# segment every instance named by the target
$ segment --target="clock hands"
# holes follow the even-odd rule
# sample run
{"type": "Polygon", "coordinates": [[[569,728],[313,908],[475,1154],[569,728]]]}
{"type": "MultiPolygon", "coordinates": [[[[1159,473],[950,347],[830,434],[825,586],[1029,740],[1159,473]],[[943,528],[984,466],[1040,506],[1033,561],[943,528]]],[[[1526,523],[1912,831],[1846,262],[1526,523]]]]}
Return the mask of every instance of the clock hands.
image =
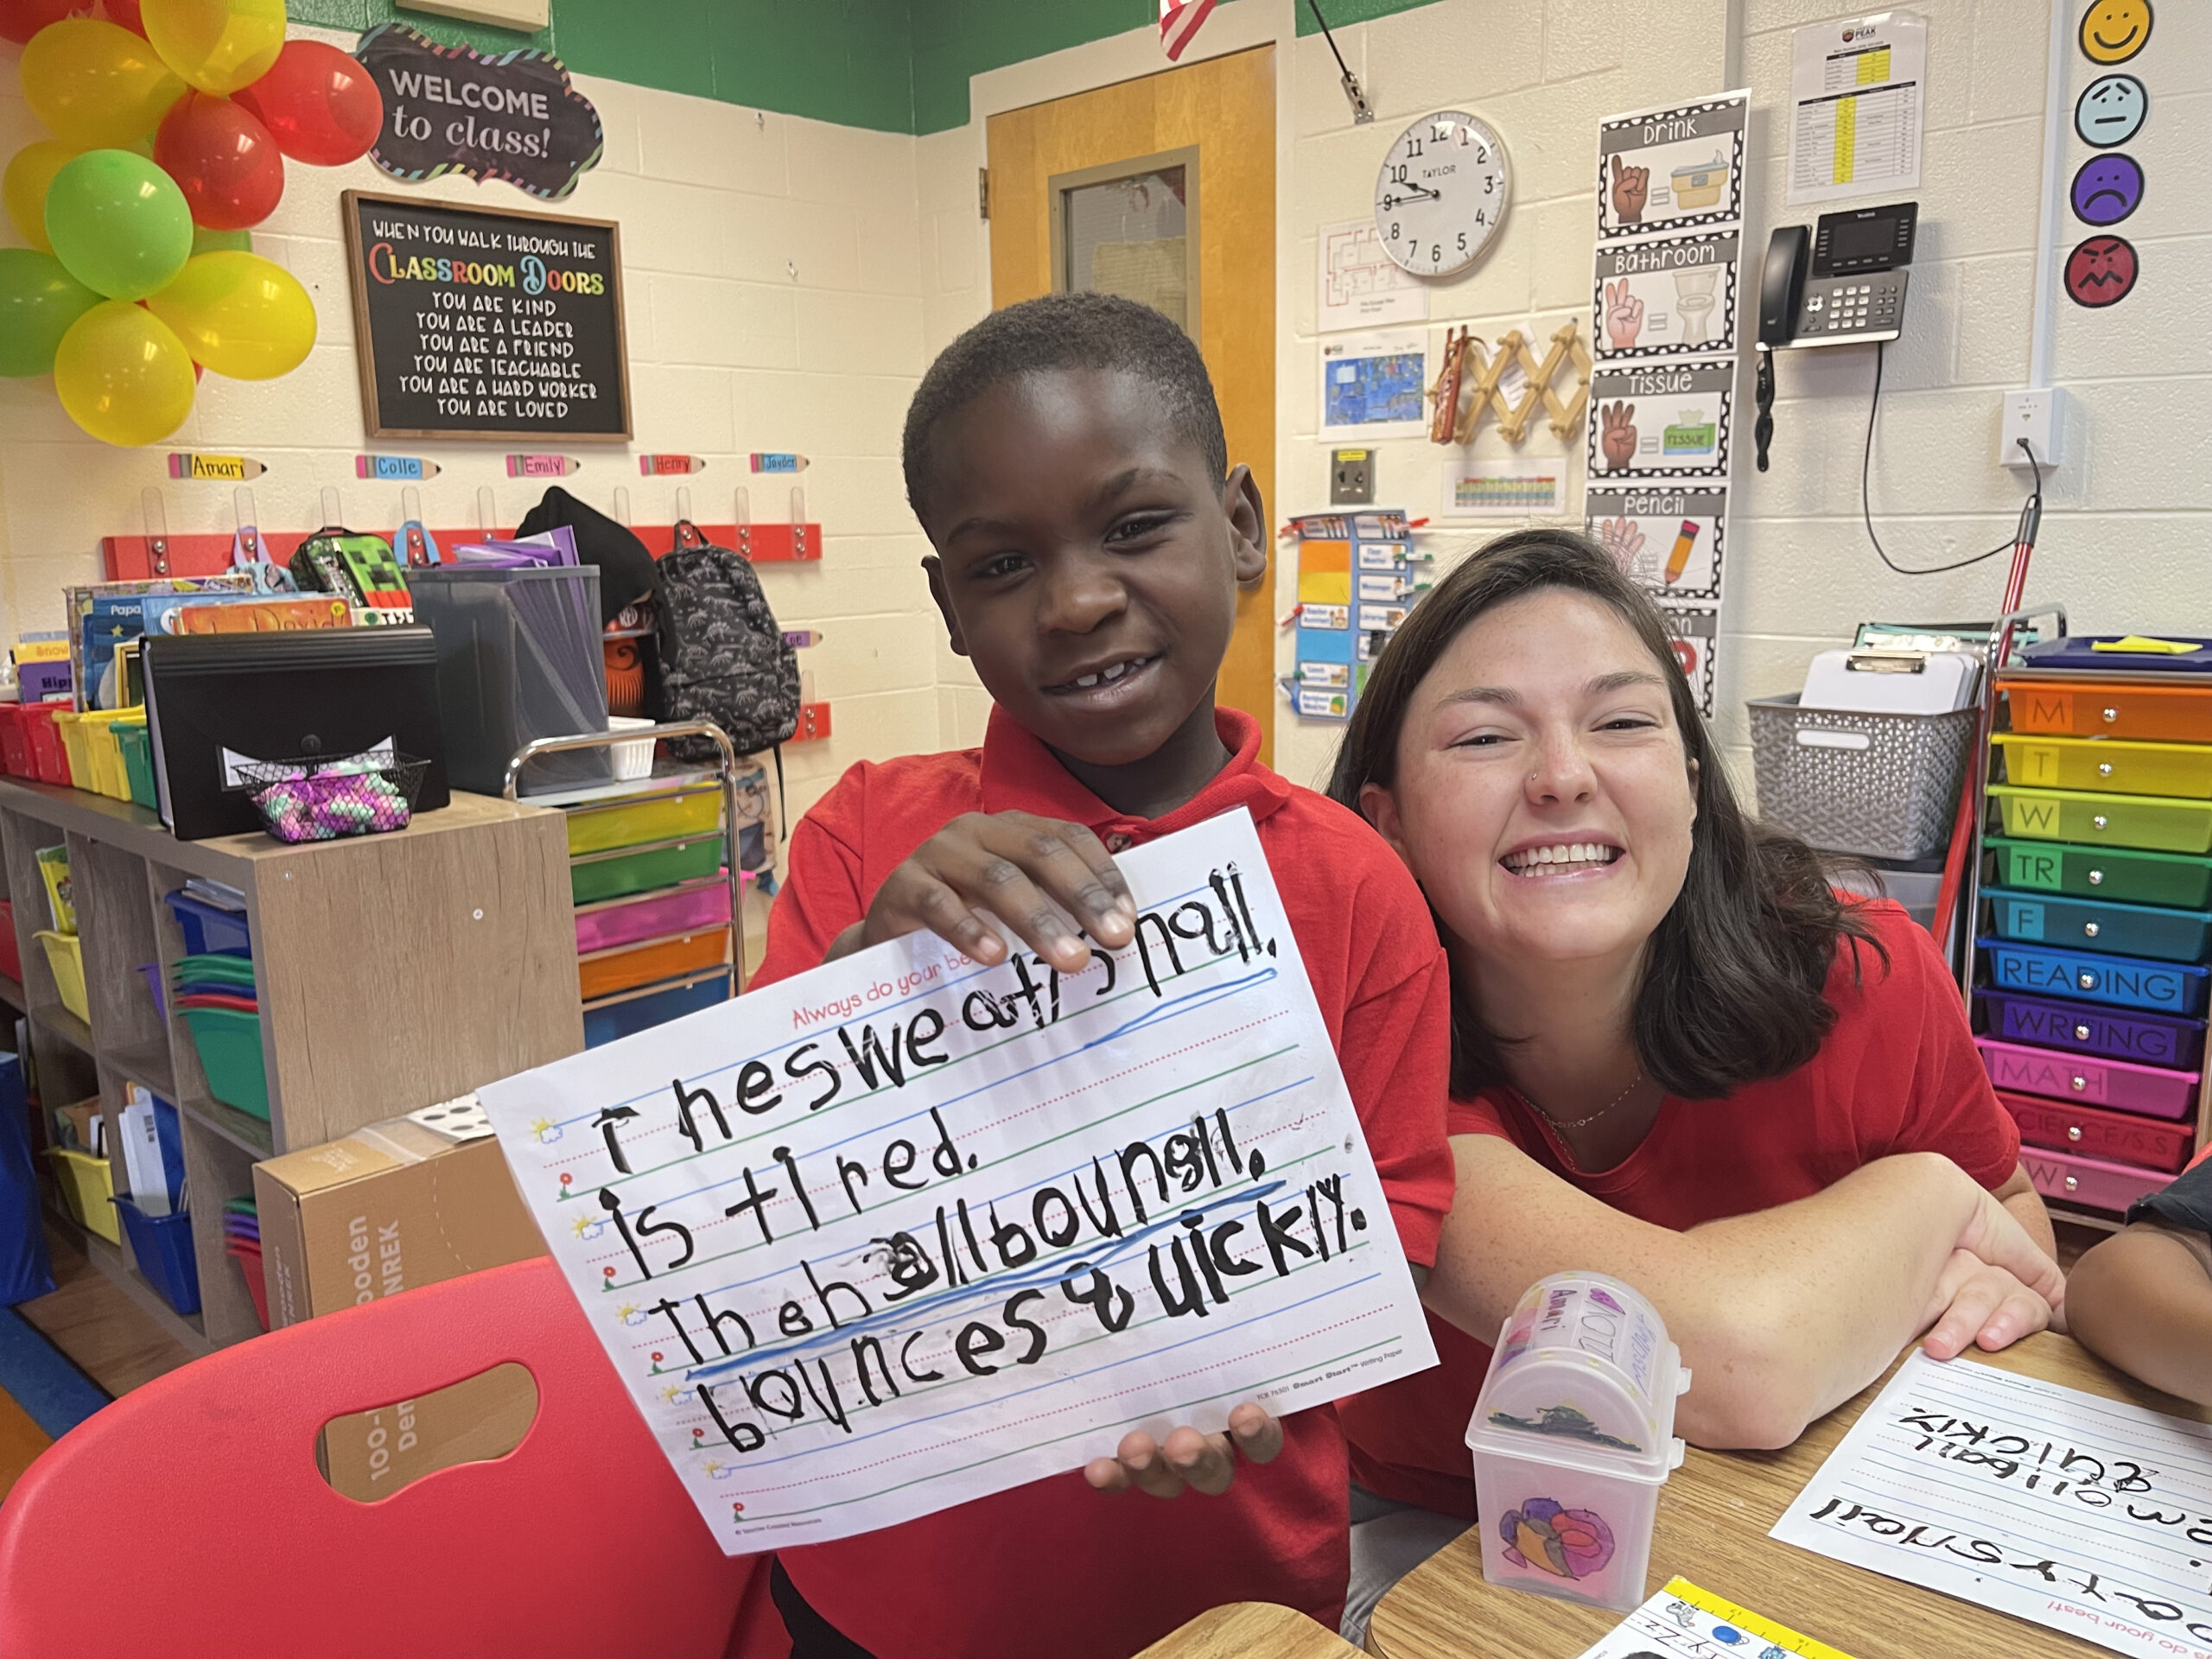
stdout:
{"type": "MultiPolygon", "coordinates": [[[[1407,193],[1406,199],[1409,200],[1416,196],[1440,200],[1443,200],[1440,193],[1427,187],[1408,182],[1397,184],[1395,189],[1407,193]]],[[[1383,204],[1385,211],[1395,204],[1392,198],[1386,195],[1383,204]]]]}

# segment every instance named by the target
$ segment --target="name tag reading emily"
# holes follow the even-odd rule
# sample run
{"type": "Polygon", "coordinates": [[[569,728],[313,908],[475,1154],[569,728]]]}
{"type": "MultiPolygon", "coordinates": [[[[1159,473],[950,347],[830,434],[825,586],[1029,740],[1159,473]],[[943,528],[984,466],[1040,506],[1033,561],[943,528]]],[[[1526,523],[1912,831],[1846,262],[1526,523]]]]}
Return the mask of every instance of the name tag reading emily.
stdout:
{"type": "Polygon", "coordinates": [[[986,969],[931,935],[915,935],[480,1091],[522,1192],[616,1370],[718,1539],[731,1554],[868,1532],[1080,1465],[1135,1427],[1219,1429],[1242,1399],[1283,1414],[1379,1384],[1435,1363],[1410,1273],[1250,818],[1241,810],[1121,855],[1141,913],[1136,942],[1064,977],[1029,954],[986,969]]]}

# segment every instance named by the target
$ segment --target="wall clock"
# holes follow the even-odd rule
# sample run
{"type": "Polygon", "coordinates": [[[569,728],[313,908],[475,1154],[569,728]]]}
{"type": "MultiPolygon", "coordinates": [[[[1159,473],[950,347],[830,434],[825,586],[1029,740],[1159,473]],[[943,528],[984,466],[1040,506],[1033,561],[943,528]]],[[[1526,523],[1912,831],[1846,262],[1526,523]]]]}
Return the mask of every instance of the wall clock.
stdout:
{"type": "Polygon", "coordinates": [[[1375,221],[1381,245],[1395,263],[1411,274],[1427,276],[1452,276],[1470,267],[1481,257],[1505,219],[1510,192],[1510,168],[1503,144],[1490,124],[1464,111],[1445,111],[1414,122],[1386,154],[1375,186],[1375,221]]]}

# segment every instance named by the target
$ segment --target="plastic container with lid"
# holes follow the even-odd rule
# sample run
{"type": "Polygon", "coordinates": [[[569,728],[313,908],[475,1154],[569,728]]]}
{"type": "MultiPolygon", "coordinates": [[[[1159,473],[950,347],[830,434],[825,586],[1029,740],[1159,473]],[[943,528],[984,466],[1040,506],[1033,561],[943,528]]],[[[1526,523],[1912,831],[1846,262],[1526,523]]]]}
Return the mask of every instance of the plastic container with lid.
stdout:
{"type": "Polygon", "coordinates": [[[1631,1286],[1595,1272],[1567,1272],[1542,1278],[1526,1291],[1503,1328],[1465,1439],[1471,1448],[1486,1578],[1492,1584],[1624,1611],[1643,1603],[1659,1491],[1685,1453],[1673,1430],[1676,1399],[1692,1381],[1656,1309],[1631,1286]]]}

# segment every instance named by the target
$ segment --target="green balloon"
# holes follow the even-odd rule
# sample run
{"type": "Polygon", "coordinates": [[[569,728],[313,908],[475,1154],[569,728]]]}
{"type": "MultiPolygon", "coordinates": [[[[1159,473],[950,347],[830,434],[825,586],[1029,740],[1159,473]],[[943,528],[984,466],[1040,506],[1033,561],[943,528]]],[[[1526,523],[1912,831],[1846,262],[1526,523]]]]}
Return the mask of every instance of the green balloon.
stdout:
{"type": "Polygon", "coordinates": [[[225,231],[210,229],[194,225],[192,253],[195,256],[212,251],[232,251],[252,252],[251,232],[245,230],[225,231]]]}
{"type": "Polygon", "coordinates": [[[29,377],[51,373],[60,338],[78,318],[99,302],[99,296],[72,276],[55,257],[27,248],[0,248],[0,376],[29,377]]]}
{"type": "Polygon", "coordinates": [[[55,255],[79,283],[111,299],[137,300],[159,291],[175,277],[191,255],[194,227],[187,201],[175,181],[154,162],[124,149],[90,150],[65,164],[55,175],[46,200],[46,226],[55,255]]]}

